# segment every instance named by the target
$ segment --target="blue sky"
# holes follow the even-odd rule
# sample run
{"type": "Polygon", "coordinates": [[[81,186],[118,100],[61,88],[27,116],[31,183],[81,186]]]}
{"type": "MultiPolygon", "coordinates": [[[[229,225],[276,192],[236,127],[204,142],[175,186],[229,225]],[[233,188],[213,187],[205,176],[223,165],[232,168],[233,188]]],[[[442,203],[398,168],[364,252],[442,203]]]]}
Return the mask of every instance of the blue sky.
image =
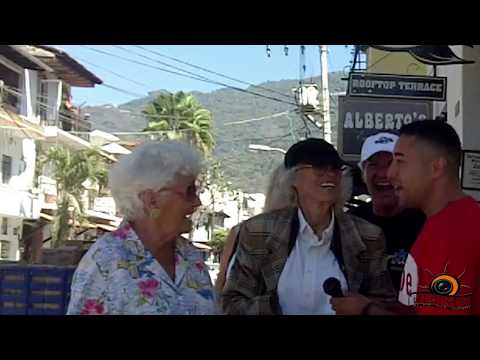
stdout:
{"type": "MultiPolygon", "coordinates": [[[[195,91],[210,92],[223,86],[182,77],[146,67],[93,51],[88,48],[92,48],[139,61],[163,68],[165,66],[148,59],[142,58],[139,54],[183,68],[207,78],[243,88],[249,86],[237,83],[161,57],[130,45],[123,45],[129,52],[110,45],[101,46],[63,45],[55,46],[64,50],[103,80],[107,84],[138,95],[146,96],[149,91],[163,89],[171,91],[195,91]],[[123,79],[107,71],[108,70],[117,73],[128,79],[123,79]]],[[[300,75],[300,45],[289,45],[288,57],[284,55],[284,46],[271,46],[271,57],[267,57],[265,45],[189,45],[167,46],[157,45],[145,47],[158,52],[253,84],[284,79],[298,79],[300,75]]],[[[97,86],[93,88],[73,88],[73,99],[75,104],[80,105],[122,104],[138,97],[117,91],[104,86],[97,86]]],[[[343,45],[329,45],[329,71],[343,70],[351,59],[351,50],[343,45]]],[[[308,45],[305,50],[305,78],[320,75],[320,59],[318,46],[308,45]]]]}

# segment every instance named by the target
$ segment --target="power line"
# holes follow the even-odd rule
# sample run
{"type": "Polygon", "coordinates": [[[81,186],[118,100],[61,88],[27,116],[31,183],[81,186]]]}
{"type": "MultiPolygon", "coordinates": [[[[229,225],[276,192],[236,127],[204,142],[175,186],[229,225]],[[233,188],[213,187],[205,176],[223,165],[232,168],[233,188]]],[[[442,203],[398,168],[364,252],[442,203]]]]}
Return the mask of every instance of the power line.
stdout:
{"type": "MultiPolygon", "coordinates": [[[[57,114],[58,118],[58,120],[62,120],[62,122],[65,122],[70,124],[71,125],[78,125],[78,124],[77,120],[70,117],[72,115],[61,111],[63,110],[59,109],[56,109],[52,106],[44,102],[40,101],[36,98],[36,104],[43,108],[44,110],[48,110],[53,111],[57,114]]],[[[13,87],[5,86],[4,87],[5,91],[6,91],[20,98],[23,98],[27,96],[19,89],[13,87]]]]}
{"type": "Polygon", "coordinates": [[[154,69],[169,73],[188,78],[196,80],[223,86],[234,90],[268,99],[274,101],[284,103],[295,106],[297,106],[295,103],[286,101],[276,98],[246,90],[236,87],[220,82],[212,80],[207,80],[203,77],[191,76],[162,68],[142,62],[111,53],[101,50],[89,47],[84,45],[79,45],[92,51],[96,52],[126,61],[154,69]]]}
{"type": "MultiPolygon", "coordinates": [[[[20,98],[22,98],[26,96],[26,95],[21,92],[17,92],[13,90],[9,87],[4,85],[3,90],[20,98]]],[[[109,154],[103,151],[101,151],[102,156],[104,156],[110,160],[115,161],[117,160],[109,154]]],[[[58,117],[62,119],[62,117],[68,121],[72,124],[73,124],[74,120],[69,118],[67,118],[61,115],[60,111],[56,111],[58,112],[58,117]]],[[[54,108],[48,105],[38,101],[36,102],[47,109],[49,108],[55,110],[54,108]]],[[[55,141],[58,146],[58,136],[55,140],[55,141]]],[[[85,141],[84,139],[78,138],[81,140],[85,141]]],[[[34,129],[32,130],[36,131],[38,130],[34,129]]],[[[87,140],[86,142],[90,144],[87,140]]]]}
{"type": "Polygon", "coordinates": [[[261,117],[257,118],[248,119],[246,120],[232,122],[226,123],[225,122],[224,126],[236,125],[253,122],[262,120],[270,118],[278,117],[284,115],[292,111],[285,111],[283,112],[277,113],[261,117]]]}
{"type": "Polygon", "coordinates": [[[287,95],[273,89],[267,88],[263,86],[257,85],[252,84],[252,83],[237,79],[223,74],[203,67],[184,61],[174,57],[168,56],[158,52],[139,45],[134,45],[134,46],[150,53],[155,54],[161,57],[192,67],[221,77],[247,85],[260,89],[274,93],[285,97],[292,100],[292,96],[287,95]]]}
{"type": "Polygon", "coordinates": [[[143,83],[126,77],[111,70],[99,65],[95,64],[84,59],[80,58],[77,55],[76,58],[77,59],[85,63],[102,70],[112,74],[118,77],[138,85],[146,88],[150,88],[151,87],[143,83]]]}
{"type": "Polygon", "coordinates": [[[285,138],[291,136],[290,131],[289,133],[282,135],[274,136],[270,137],[252,138],[244,138],[234,139],[227,141],[217,141],[217,146],[221,144],[227,144],[235,142],[250,141],[262,141],[266,140],[269,141],[273,141],[276,139],[280,139],[285,138]]]}
{"type": "MultiPolygon", "coordinates": [[[[271,136],[267,136],[259,138],[250,138],[252,137],[245,138],[235,139],[228,141],[217,141],[217,145],[220,144],[226,144],[236,142],[242,142],[265,141],[265,140],[269,143],[291,136],[290,132],[283,135],[271,136]]],[[[146,136],[154,134],[165,134],[173,132],[187,132],[192,130],[190,129],[182,129],[176,130],[172,129],[170,130],[156,131],[134,132],[116,132],[111,134],[120,136],[125,135],[144,135],[146,136]]],[[[14,91],[13,88],[7,87],[9,86],[4,86],[4,90],[16,96],[21,98],[27,96],[21,92],[14,91]]],[[[63,114],[60,110],[56,110],[59,119],[63,119],[72,124],[74,124],[76,120],[65,116],[63,114]]],[[[49,105],[37,100],[37,104],[41,106],[46,109],[55,110],[55,108],[49,105]]],[[[91,132],[79,131],[70,131],[71,135],[78,134],[88,134],[91,132]]],[[[281,114],[273,114],[278,116],[281,114]]],[[[21,130],[27,135],[21,128],[21,130]]],[[[58,138],[57,141],[58,144],[58,138]]]]}
{"type": "MultiPolygon", "coordinates": [[[[183,72],[187,74],[193,75],[194,77],[198,77],[198,80],[202,80],[206,82],[212,83],[212,82],[229,88],[249,93],[253,95],[261,96],[265,97],[265,95],[236,87],[223,83],[219,82],[198,74],[184,69],[152,58],[138,53],[134,51],[130,50],[118,45],[113,45],[113,47],[118,48],[126,52],[139,56],[143,58],[160,64],[169,67],[183,72]]],[[[281,95],[291,100],[294,99],[290,96],[286,95],[282,93],[278,93],[281,95]]],[[[269,97],[268,98],[272,99],[276,99],[280,102],[280,99],[269,97]]],[[[248,83],[246,84],[256,87],[255,85],[248,83]]]]}
{"type": "MultiPolygon", "coordinates": [[[[53,110],[57,112],[59,119],[66,121],[72,125],[76,124],[75,119],[70,118],[69,114],[65,113],[60,110],[57,110],[53,107],[47,104],[37,100],[38,104],[45,109],[49,110],[53,110]]],[[[158,133],[181,132],[187,132],[192,130],[190,129],[166,129],[159,131],[154,131],[136,132],[140,134],[158,133]]],[[[291,111],[285,111],[287,112],[278,113],[262,117],[263,118],[250,119],[242,121],[241,123],[260,120],[265,119],[271,117],[277,117],[288,114],[291,111]]],[[[11,92],[20,97],[27,96],[18,89],[15,89],[19,92],[12,91],[10,87],[6,87],[6,90],[11,92]]],[[[164,115],[151,115],[154,117],[170,117],[180,119],[187,119],[187,117],[183,117],[164,115]]],[[[132,115],[146,117],[144,114],[137,113],[129,111],[124,111],[132,115]]],[[[112,134],[124,135],[133,134],[132,132],[128,132],[122,133],[117,132],[112,134]]],[[[86,132],[73,132],[76,133],[88,133],[86,132]]],[[[228,123],[223,125],[229,125],[234,123],[228,123]]],[[[268,137],[264,137],[263,139],[271,139],[268,137]]],[[[245,139],[238,139],[239,142],[245,139]]],[[[277,138],[277,136],[271,138],[273,139],[277,138]]],[[[259,140],[258,138],[253,140],[259,140]]]]}
{"type": "MultiPolygon", "coordinates": [[[[75,124],[75,119],[70,118],[70,114],[63,112],[59,108],[58,110],[44,102],[38,100],[38,98],[47,98],[42,96],[39,96],[36,101],[38,105],[42,106],[44,109],[56,111],[59,117],[72,125],[75,124]]],[[[119,110],[119,112],[126,113],[132,116],[143,117],[146,121],[149,118],[164,118],[185,119],[189,119],[189,117],[180,116],[174,115],[168,115],[152,114],[147,115],[142,113],[138,113],[126,110],[119,110]]],[[[9,91],[15,95],[22,98],[26,96],[20,89],[12,87],[4,86],[7,91],[9,91]]],[[[175,129],[168,129],[167,131],[175,131],[175,129]]],[[[189,130],[188,128],[184,130],[189,130]]],[[[182,131],[181,129],[177,131],[182,131]]]]}
{"type": "MultiPolygon", "coordinates": [[[[44,109],[48,110],[52,110],[56,112],[59,120],[63,122],[69,123],[71,125],[79,125],[77,120],[70,117],[69,114],[62,112],[59,108],[58,110],[51,106],[47,104],[37,100],[37,104],[44,109]]],[[[138,132],[138,134],[143,134],[147,135],[151,134],[160,133],[164,134],[173,133],[192,132],[192,129],[167,129],[159,131],[152,131],[138,132]]],[[[5,86],[4,85],[5,91],[6,91],[20,98],[22,98],[26,96],[21,90],[5,86]],[[13,89],[18,90],[14,91],[13,89]]],[[[69,133],[76,134],[89,134],[90,131],[84,132],[86,131],[69,131],[69,133]]],[[[112,133],[115,134],[121,134],[119,133],[112,133]]],[[[186,118],[185,116],[181,118],[186,118]]],[[[58,124],[54,125],[57,126],[58,124]]]]}
{"type": "Polygon", "coordinates": [[[193,76],[197,77],[206,81],[212,80],[208,78],[198,74],[181,68],[161,61],[152,58],[138,53],[131,50],[125,48],[119,45],[112,45],[112,46],[130,54],[133,54],[153,62],[159,63],[160,64],[180,71],[193,76]]]}
{"type": "Polygon", "coordinates": [[[141,95],[137,93],[135,93],[125,90],[122,89],[105,83],[100,84],[100,85],[117,91],[128,95],[137,97],[141,98],[146,96],[145,95],[141,95]]]}
{"type": "MultiPolygon", "coordinates": [[[[59,119],[63,120],[71,125],[75,125],[76,124],[76,120],[71,118],[70,114],[62,112],[62,110],[58,109],[56,109],[52,106],[44,102],[40,101],[37,98],[35,103],[44,109],[53,111],[57,113],[59,119]]],[[[4,90],[16,96],[21,99],[26,97],[26,93],[25,95],[20,89],[4,85],[4,90]]]]}
{"type": "Polygon", "coordinates": [[[148,114],[134,112],[127,110],[118,110],[119,112],[124,113],[130,114],[131,116],[142,117],[148,120],[148,118],[162,118],[183,119],[190,119],[190,117],[181,116],[173,115],[150,114],[146,115],[148,114]]]}

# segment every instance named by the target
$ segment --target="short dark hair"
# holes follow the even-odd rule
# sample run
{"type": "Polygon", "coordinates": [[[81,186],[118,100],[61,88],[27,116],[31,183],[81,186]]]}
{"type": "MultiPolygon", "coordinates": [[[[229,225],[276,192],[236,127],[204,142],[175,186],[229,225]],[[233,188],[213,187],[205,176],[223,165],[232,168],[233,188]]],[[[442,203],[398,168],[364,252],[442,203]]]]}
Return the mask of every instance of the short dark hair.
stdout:
{"type": "Polygon", "coordinates": [[[414,136],[432,145],[438,149],[443,150],[450,168],[457,177],[461,163],[461,144],[459,136],[453,127],[444,121],[434,120],[419,120],[403,126],[400,130],[400,136],[414,136]]]}

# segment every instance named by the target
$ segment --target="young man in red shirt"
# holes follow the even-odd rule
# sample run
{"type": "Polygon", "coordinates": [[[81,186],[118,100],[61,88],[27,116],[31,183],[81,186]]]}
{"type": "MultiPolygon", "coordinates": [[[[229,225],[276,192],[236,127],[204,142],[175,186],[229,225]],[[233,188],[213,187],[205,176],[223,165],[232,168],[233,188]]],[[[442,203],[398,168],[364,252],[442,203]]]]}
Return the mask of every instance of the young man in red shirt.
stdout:
{"type": "Polygon", "coordinates": [[[480,314],[480,207],[475,200],[462,191],[459,179],[459,170],[461,159],[461,146],[459,138],[454,129],[446,123],[435,120],[425,120],[412,123],[403,127],[400,131],[400,137],[394,149],[394,159],[388,173],[388,177],[394,186],[401,206],[420,209],[427,215],[427,220],[406,261],[399,292],[399,303],[389,309],[357,294],[349,294],[344,298],[335,298],[330,302],[338,314],[396,314],[408,313],[420,315],[441,315],[480,314]]]}

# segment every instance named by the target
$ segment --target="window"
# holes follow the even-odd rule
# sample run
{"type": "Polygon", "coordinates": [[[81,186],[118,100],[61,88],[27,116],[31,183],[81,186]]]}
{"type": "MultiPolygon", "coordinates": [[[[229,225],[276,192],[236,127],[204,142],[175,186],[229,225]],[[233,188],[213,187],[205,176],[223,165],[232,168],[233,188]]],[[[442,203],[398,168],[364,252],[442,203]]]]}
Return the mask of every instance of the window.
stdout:
{"type": "Polygon", "coordinates": [[[40,120],[42,121],[46,121],[47,115],[48,90],[47,84],[43,81],[39,80],[38,84],[37,93],[37,115],[40,116],[40,120]]]}
{"type": "Polygon", "coordinates": [[[368,59],[367,52],[368,46],[362,45],[355,45],[352,50],[352,54],[353,58],[350,62],[351,67],[350,71],[364,71],[368,70],[368,59]]]}
{"type": "Polygon", "coordinates": [[[7,185],[11,178],[12,166],[12,157],[7,155],[2,155],[2,183],[7,185]]]}
{"type": "Polygon", "coordinates": [[[214,224],[214,226],[221,227],[223,228],[224,226],[225,220],[224,222],[225,218],[222,213],[216,213],[214,219],[215,219],[214,224]]]}
{"type": "Polygon", "coordinates": [[[357,70],[366,71],[368,62],[367,53],[363,51],[359,51],[357,61],[357,70]]]}
{"type": "Polygon", "coordinates": [[[8,235],[8,218],[4,217],[2,217],[1,230],[1,234],[4,235],[8,235]]]}
{"type": "Polygon", "coordinates": [[[10,245],[9,241],[0,241],[0,259],[8,259],[9,257],[10,248],[9,244],[10,245]]]}

